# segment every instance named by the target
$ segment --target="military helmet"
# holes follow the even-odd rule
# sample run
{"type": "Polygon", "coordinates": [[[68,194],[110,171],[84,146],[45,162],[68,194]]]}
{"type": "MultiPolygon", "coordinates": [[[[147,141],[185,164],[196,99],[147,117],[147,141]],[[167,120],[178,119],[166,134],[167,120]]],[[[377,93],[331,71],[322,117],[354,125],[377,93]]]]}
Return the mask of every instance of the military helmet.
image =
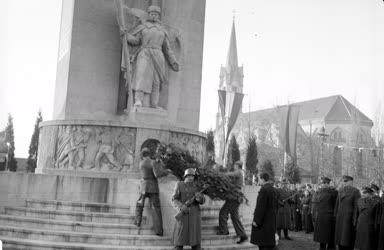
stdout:
{"type": "Polygon", "coordinates": [[[153,5],[152,5],[148,7],[147,11],[148,13],[152,12],[156,12],[160,14],[161,14],[161,10],[159,6],[153,5]]]}
{"type": "Polygon", "coordinates": [[[184,174],[184,178],[190,175],[193,176],[197,175],[196,174],[196,169],[192,168],[189,168],[185,170],[184,174]]]}

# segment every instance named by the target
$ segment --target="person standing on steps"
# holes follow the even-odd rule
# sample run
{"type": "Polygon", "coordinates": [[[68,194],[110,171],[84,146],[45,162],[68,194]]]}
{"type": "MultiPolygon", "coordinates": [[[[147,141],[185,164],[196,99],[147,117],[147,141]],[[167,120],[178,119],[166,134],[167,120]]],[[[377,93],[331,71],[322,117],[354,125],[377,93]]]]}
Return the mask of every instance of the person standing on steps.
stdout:
{"type": "Polygon", "coordinates": [[[327,177],[321,177],[320,183],[320,187],[315,193],[312,200],[314,209],[316,211],[314,214],[315,219],[314,228],[314,241],[320,243],[320,247],[319,250],[328,250],[335,249],[334,237],[335,235],[335,220],[334,211],[338,194],[337,190],[330,186],[331,179],[327,177]]]}
{"type": "Polygon", "coordinates": [[[356,229],[357,218],[358,208],[358,201],[360,198],[360,192],[357,188],[353,187],[353,177],[344,175],[342,178],[343,180],[343,187],[340,188],[339,193],[336,204],[335,211],[336,218],[335,239],[336,245],[338,245],[340,250],[352,250],[354,249],[356,229]]]}
{"type": "Polygon", "coordinates": [[[162,217],[160,201],[159,196],[159,188],[157,178],[159,178],[167,175],[169,172],[162,168],[161,164],[163,164],[158,160],[153,160],[150,158],[151,154],[150,150],[147,148],[143,148],[141,152],[141,159],[139,167],[142,175],[140,186],[140,194],[139,198],[136,203],[136,215],[134,224],[139,227],[141,226],[143,210],[144,210],[145,199],[148,198],[151,204],[152,209],[152,213],[153,227],[156,235],[161,236],[163,235],[162,217]]]}
{"type": "MultiPolygon", "coordinates": [[[[230,215],[236,234],[239,238],[236,244],[240,244],[244,242],[248,239],[243,226],[240,219],[239,212],[239,208],[242,202],[241,197],[237,197],[237,199],[227,199],[224,204],[220,210],[219,215],[219,225],[217,235],[229,235],[227,220],[228,222],[228,215],[230,215]]],[[[242,161],[237,161],[234,165],[234,170],[225,174],[230,177],[233,182],[238,190],[241,191],[242,187],[243,187],[244,177],[242,169],[242,161]]]]}
{"type": "Polygon", "coordinates": [[[253,244],[258,246],[260,250],[271,250],[275,249],[276,245],[275,233],[276,231],[276,217],[278,204],[276,191],[271,181],[268,173],[261,173],[259,176],[259,184],[262,186],[258,194],[257,199],[256,207],[254,211],[254,216],[252,224],[251,238],[250,242],[253,244]]]}
{"type": "Polygon", "coordinates": [[[174,193],[172,197],[172,203],[181,215],[180,217],[176,216],[177,217],[175,222],[172,240],[175,250],[182,250],[185,245],[192,247],[192,250],[201,250],[201,226],[200,205],[205,202],[205,198],[203,194],[199,192],[195,179],[196,173],[194,168],[187,168],[184,173],[184,181],[179,181],[176,185],[174,193]]]}

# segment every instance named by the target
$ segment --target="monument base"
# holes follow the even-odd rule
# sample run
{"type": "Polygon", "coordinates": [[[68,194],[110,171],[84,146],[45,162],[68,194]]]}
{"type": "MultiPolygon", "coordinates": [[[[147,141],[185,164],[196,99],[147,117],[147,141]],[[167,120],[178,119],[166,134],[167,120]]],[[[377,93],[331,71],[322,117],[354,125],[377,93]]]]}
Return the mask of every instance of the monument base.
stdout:
{"type": "MultiPolygon", "coordinates": [[[[40,126],[39,148],[36,173],[41,173],[76,176],[95,177],[117,177],[135,174],[137,175],[141,149],[146,146],[154,153],[158,143],[173,144],[187,150],[197,159],[203,164],[205,156],[205,147],[206,139],[204,134],[199,132],[173,127],[167,124],[160,125],[156,123],[148,124],[144,124],[140,121],[136,122],[75,120],[57,120],[53,121],[43,122],[40,126]]],[[[146,112],[137,112],[134,118],[148,120],[148,116],[155,117],[150,111],[146,112]]],[[[156,112],[157,117],[162,112],[156,112]]]]}

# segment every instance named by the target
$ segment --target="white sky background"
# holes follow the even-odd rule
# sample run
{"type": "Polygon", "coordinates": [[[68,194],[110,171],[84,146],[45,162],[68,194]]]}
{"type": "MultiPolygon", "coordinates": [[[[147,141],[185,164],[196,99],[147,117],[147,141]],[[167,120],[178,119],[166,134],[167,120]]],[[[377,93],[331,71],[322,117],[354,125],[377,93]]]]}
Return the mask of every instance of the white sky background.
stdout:
{"type": "MultiPolygon", "coordinates": [[[[236,25],[239,61],[244,67],[244,93],[248,94],[243,101],[244,111],[248,111],[249,101],[252,110],[271,107],[275,105],[332,95],[341,94],[357,106],[373,120],[374,111],[384,97],[384,0],[207,0],[200,123],[200,130],[205,131],[210,128],[214,128],[217,109],[217,93],[220,64],[225,65],[234,8],[236,12],[236,25]]],[[[52,115],[61,4],[61,0],[39,0],[27,1],[1,0],[0,31],[0,128],[6,127],[8,111],[14,116],[16,147],[16,157],[27,157],[28,148],[38,109],[42,108],[44,120],[50,120],[52,115]]]]}

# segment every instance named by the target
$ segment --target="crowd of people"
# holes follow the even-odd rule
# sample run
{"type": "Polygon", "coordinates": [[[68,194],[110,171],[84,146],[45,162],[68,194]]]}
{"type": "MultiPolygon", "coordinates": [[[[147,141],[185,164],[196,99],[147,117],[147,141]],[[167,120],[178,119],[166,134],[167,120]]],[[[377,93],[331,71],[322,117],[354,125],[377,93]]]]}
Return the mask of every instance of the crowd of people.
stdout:
{"type": "MultiPolygon", "coordinates": [[[[258,177],[259,192],[253,218],[250,242],[258,246],[260,250],[277,249],[277,239],[286,240],[294,240],[289,235],[289,231],[303,231],[307,234],[313,233],[313,240],[319,243],[319,250],[351,250],[355,249],[364,250],[384,250],[384,198],[380,194],[380,188],[373,183],[360,189],[353,186],[353,177],[343,175],[341,184],[336,187],[331,184],[331,179],[327,177],[322,177],[319,185],[292,185],[285,179],[276,183],[267,172],[261,172],[258,177]]],[[[195,180],[195,169],[191,168],[186,170],[182,180],[177,183],[171,201],[178,212],[175,218],[174,231],[172,239],[175,249],[183,249],[183,246],[188,245],[197,250],[201,248],[201,226],[200,205],[205,202],[204,196],[197,186],[195,180]]],[[[140,167],[143,177],[141,182],[140,195],[136,205],[136,217],[135,224],[140,228],[145,199],[149,198],[153,211],[152,215],[155,233],[159,236],[163,236],[161,209],[157,179],[171,172],[161,168],[161,163],[150,158],[150,151],[145,147],[141,152],[142,156],[140,167]]],[[[235,197],[230,200],[226,200],[219,213],[217,235],[228,235],[228,220],[230,215],[238,239],[237,243],[241,244],[249,239],[240,219],[239,210],[242,200],[235,197]]],[[[225,173],[233,182],[235,187],[241,191],[244,181],[244,176],[241,162],[236,162],[233,169],[225,173]]]]}
{"type": "Polygon", "coordinates": [[[283,240],[293,240],[289,235],[289,231],[303,231],[308,234],[313,232],[313,240],[319,243],[319,250],[337,249],[342,250],[384,250],[384,198],[380,194],[380,188],[374,183],[359,189],[353,186],[353,176],[343,176],[341,184],[337,187],[331,185],[331,179],[325,176],[321,178],[319,185],[291,185],[285,180],[278,182],[271,181],[268,174],[262,173],[259,177],[261,188],[257,200],[252,230],[251,243],[259,245],[260,249],[276,249],[275,233],[283,240]],[[273,218],[267,219],[266,214],[270,214],[273,218]],[[273,192],[263,190],[271,190],[271,186],[273,192]],[[282,230],[284,234],[282,239],[282,230]]]}

